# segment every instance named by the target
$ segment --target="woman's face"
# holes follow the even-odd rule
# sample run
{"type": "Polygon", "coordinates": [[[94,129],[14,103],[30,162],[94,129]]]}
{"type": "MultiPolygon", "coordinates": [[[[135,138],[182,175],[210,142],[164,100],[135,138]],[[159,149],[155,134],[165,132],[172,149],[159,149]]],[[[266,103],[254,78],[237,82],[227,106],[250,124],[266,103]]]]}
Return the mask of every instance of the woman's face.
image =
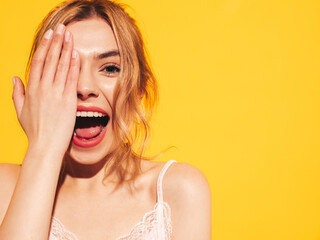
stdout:
{"type": "Polygon", "coordinates": [[[69,154],[71,158],[80,163],[85,164],[93,164],[97,162],[107,155],[111,150],[113,139],[112,123],[113,103],[113,93],[119,76],[120,66],[120,59],[119,50],[112,30],[105,20],[98,18],[93,18],[85,20],[71,23],[67,25],[66,29],[72,33],[74,41],[74,48],[78,51],[80,58],[80,73],[77,91],[78,99],[77,120],[69,154]]]}

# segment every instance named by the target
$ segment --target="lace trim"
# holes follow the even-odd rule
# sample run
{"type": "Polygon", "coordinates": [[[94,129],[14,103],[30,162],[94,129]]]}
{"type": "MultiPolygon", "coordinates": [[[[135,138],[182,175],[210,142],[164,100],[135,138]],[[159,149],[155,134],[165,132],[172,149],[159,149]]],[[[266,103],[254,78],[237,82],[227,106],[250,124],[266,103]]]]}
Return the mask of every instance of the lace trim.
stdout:
{"type": "MultiPolygon", "coordinates": [[[[154,207],[154,209],[144,214],[143,219],[132,228],[129,234],[118,237],[117,240],[130,240],[147,239],[149,240],[153,239],[166,240],[170,240],[172,234],[171,211],[170,206],[165,202],[158,202],[154,207]]],[[[65,228],[61,221],[54,217],[52,217],[51,228],[50,233],[49,240],[78,240],[77,236],[65,228]]]]}
{"type": "Polygon", "coordinates": [[[78,240],[78,239],[75,234],[74,234],[66,229],[61,221],[54,217],[52,217],[49,240],[78,240]]]}
{"type": "MultiPolygon", "coordinates": [[[[144,215],[143,220],[136,224],[132,229],[129,234],[121,236],[116,240],[136,240],[151,234],[157,239],[166,240],[170,240],[172,234],[171,211],[170,206],[165,202],[159,202],[155,205],[154,209],[148,212],[144,215]],[[159,214],[163,211],[163,220],[159,219],[159,214]],[[162,239],[159,235],[159,231],[162,236],[162,239]]],[[[142,238],[145,239],[147,238],[142,238]]]]}

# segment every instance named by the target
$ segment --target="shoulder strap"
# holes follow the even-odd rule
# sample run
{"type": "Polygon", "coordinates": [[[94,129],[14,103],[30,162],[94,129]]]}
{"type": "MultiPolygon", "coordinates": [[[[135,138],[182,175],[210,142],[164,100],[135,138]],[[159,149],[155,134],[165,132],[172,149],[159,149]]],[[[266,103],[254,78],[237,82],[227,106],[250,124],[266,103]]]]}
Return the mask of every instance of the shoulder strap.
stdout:
{"type": "Polygon", "coordinates": [[[163,178],[167,170],[170,166],[172,164],[177,161],[174,160],[171,160],[167,162],[162,169],[158,177],[157,184],[157,202],[163,202],[163,188],[162,186],[163,178]]]}

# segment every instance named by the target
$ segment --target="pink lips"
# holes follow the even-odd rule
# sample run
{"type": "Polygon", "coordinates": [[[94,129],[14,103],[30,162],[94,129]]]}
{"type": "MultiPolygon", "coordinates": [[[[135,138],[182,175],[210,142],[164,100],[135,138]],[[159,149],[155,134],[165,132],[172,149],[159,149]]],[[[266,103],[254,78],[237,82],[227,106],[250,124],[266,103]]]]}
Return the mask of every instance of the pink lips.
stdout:
{"type": "Polygon", "coordinates": [[[108,115],[108,113],[104,110],[98,107],[93,106],[89,107],[83,106],[78,106],[77,109],[77,111],[85,111],[89,112],[89,111],[102,113],[103,114],[108,115]]]}
{"type": "MultiPolygon", "coordinates": [[[[107,127],[107,125],[103,130],[97,137],[90,139],[85,139],[79,138],[75,135],[73,136],[72,141],[75,145],[79,147],[86,148],[93,147],[99,144],[103,139],[106,133],[107,127]]],[[[92,106],[93,107],[78,106],[77,109],[77,111],[96,112],[102,113],[103,114],[108,115],[106,111],[100,108],[92,106]]]]}

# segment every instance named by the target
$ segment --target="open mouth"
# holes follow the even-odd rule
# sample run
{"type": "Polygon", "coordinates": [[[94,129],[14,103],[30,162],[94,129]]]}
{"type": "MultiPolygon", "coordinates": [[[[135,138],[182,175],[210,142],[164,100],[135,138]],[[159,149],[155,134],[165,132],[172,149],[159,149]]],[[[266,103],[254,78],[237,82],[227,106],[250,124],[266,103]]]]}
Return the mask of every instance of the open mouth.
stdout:
{"type": "Polygon", "coordinates": [[[104,113],[95,111],[79,111],[78,109],[77,114],[76,122],[74,130],[73,143],[80,147],[91,147],[95,146],[101,142],[105,134],[108,123],[110,119],[108,115],[104,113]]]}

